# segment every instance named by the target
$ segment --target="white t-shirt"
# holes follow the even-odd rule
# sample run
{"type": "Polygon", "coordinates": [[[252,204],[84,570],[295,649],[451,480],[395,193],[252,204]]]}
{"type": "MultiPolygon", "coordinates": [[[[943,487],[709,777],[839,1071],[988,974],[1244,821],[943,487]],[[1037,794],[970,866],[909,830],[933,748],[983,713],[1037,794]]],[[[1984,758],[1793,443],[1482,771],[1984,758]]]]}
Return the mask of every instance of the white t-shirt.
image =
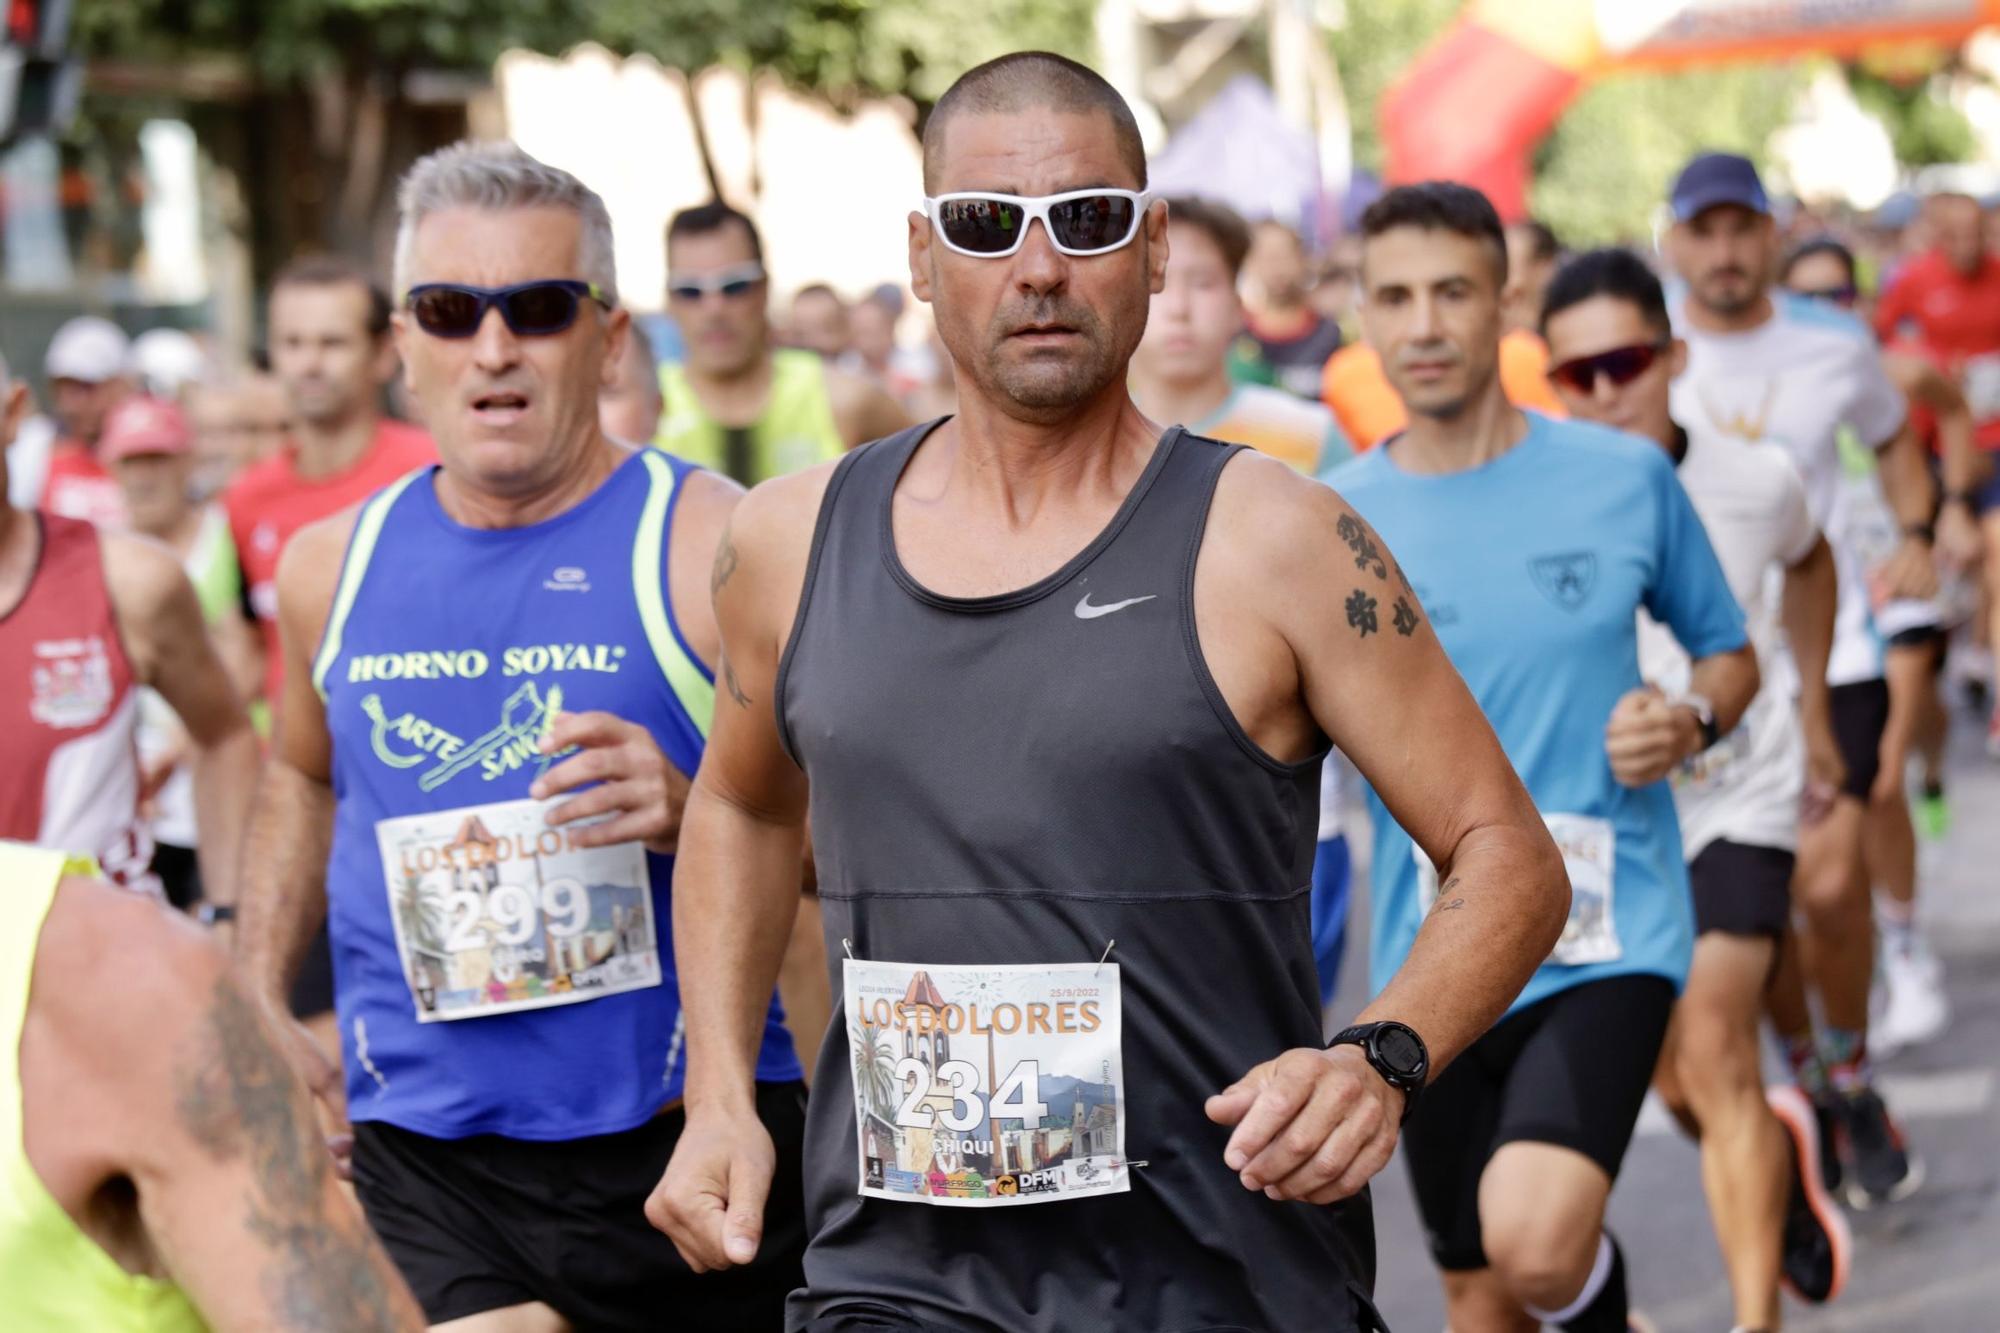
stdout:
{"type": "MultiPolygon", "coordinates": [[[[1724,439],[1698,425],[1689,429],[1688,449],[1676,472],[1707,532],[1730,587],[1744,611],[1747,630],[1761,667],[1761,686],[1737,727],[1708,751],[1693,758],[1671,778],[1687,858],[1692,859],[1714,840],[1794,850],[1804,772],[1804,744],[1794,701],[1795,683],[1782,642],[1773,575],[1805,558],[1820,534],[1807,506],[1803,482],[1783,449],[1772,443],[1724,439]]],[[[1671,696],[1688,689],[1692,662],[1670,631],[1639,612],[1640,663],[1643,676],[1671,696]]]]}
{"type": "Polygon", "coordinates": [[[1850,315],[1817,302],[1773,291],[1774,315],[1758,328],[1738,333],[1715,333],[1694,329],[1686,319],[1684,291],[1671,302],[1675,329],[1689,346],[1689,364],[1672,388],[1674,417],[1692,432],[1771,442],[1782,446],[1799,472],[1812,518],[1834,545],[1840,582],[1840,611],[1827,680],[1840,685],[1883,676],[1880,643],[1870,617],[1864,570],[1834,521],[1841,490],[1842,466],[1837,437],[1840,426],[1849,425],[1867,446],[1878,449],[1894,438],[1907,416],[1906,400],[1888,376],[1868,328],[1850,315]]]}

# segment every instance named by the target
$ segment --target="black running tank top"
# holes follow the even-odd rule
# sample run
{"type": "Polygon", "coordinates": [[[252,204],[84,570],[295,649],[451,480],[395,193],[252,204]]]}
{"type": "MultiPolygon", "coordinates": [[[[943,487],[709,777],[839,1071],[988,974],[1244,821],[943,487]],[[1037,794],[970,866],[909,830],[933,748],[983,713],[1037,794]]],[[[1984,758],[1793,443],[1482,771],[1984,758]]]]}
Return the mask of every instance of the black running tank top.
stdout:
{"type": "Polygon", "coordinates": [[[1170,428],[1109,526],[1057,572],[1017,592],[977,598],[946,598],[922,587],[899,562],[892,534],[892,491],[928,427],[914,428],[848,455],[834,472],[821,508],[797,620],[776,679],[780,736],[810,778],[812,830],[835,996],[846,950],[858,958],[951,965],[1097,962],[1110,942],[1121,973],[1127,1156],[1136,1162],[1130,1192],[1012,1208],[959,1209],[857,1196],[856,1110],[842,1010],[821,1045],[809,1111],[807,1288],[793,1299],[792,1324],[848,1306],[883,1307],[950,1330],[1332,1330],[1355,1326],[1351,1283],[1372,1284],[1373,1242],[1366,1197],[1333,1208],[1272,1201],[1246,1190],[1221,1159],[1229,1131],[1206,1120],[1202,1103],[1260,1061],[1321,1040],[1308,914],[1320,762],[1278,763],[1236,724],[1205,664],[1192,610],[1195,565],[1215,484],[1235,448],[1170,428]]]}

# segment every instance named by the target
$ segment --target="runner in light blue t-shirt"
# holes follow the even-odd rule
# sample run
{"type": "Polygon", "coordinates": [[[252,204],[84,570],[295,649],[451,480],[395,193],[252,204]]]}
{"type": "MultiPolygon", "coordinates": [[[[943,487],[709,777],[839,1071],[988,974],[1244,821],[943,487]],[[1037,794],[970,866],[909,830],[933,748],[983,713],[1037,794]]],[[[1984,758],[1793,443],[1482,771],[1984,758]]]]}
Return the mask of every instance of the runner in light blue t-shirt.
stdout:
{"type": "MultiPolygon", "coordinates": [[[[1506,253],[1499,221],[1482,195],[1462,185],[1434,183],[1391,190],[1364,215],[1363,324],[1410,416],[1407,430],[1327,478],[1398,556],[1411,597],[1354,594],[1345,615],[1362,633],[1409,634],[1425,614],[1492,725],[1564,855],[1573,895],[1563,937],[1499,1024],[1436,1078],[1408,1120],[1403,1141],[1420,1212],[1445,1284],[1451,1327],[1486,1327],[1523,1314],[1571,1333],[1625,1333],[1628,1312],[1623,1259],[1601,1222],[1692,955],[1691,901],[1668,772],[1733,728],[1759,683],[1742,615],[1693,507],[1658,447],[1616,431],[1524,413],[1508,404],[1497,375],[1506,253]],[[1635,615],[1642,608],[1671,628],[1694,661],[1691,692],[1671,701],[1642,684],[1635,615]]],[[[1429,914],[1481,909],[1477,888],[1434,866],[1372,794],[1373,977],[1393,975],[1429,914]]],[[[1359,524],[1349,538],[1362,567],[1382,557],[1359,524]]]]}

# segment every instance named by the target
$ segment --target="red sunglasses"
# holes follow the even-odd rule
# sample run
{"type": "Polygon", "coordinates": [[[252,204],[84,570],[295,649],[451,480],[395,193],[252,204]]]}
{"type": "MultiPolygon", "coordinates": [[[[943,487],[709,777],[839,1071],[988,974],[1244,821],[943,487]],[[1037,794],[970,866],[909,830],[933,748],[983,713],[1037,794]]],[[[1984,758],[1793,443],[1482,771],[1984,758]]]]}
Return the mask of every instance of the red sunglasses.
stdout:
{"type": "Polygon", "coordinates": [[[1670,343],[1663,340],[1655,343],[1620,347],[1590,356],[1576,358],[1551,367],[1546,374],[1551,381],[1580,395],[1592,394],[1600,375],[1609,377],[1615,387],[1623,387],[1649,371],[1670,343]]]}

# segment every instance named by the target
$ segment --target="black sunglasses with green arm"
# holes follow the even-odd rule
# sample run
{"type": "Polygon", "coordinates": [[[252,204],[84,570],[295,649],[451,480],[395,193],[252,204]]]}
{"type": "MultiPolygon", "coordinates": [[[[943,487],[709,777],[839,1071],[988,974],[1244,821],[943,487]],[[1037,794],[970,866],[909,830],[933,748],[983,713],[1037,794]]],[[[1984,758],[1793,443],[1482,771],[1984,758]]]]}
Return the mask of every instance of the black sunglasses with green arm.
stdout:
{"type": "Polygon", "coordinates": [[[610,310],[612,303],[595,283],[568,279],[542,279],[498,288],[448,283],[425,283],[410,288],[405,304],[421,330],[435,337],[461,339],[475,336],[489,309],[497,308],[510,331],[523,337],[555,335],[574,324],[582,299],[589,298],[610,310]]]}

